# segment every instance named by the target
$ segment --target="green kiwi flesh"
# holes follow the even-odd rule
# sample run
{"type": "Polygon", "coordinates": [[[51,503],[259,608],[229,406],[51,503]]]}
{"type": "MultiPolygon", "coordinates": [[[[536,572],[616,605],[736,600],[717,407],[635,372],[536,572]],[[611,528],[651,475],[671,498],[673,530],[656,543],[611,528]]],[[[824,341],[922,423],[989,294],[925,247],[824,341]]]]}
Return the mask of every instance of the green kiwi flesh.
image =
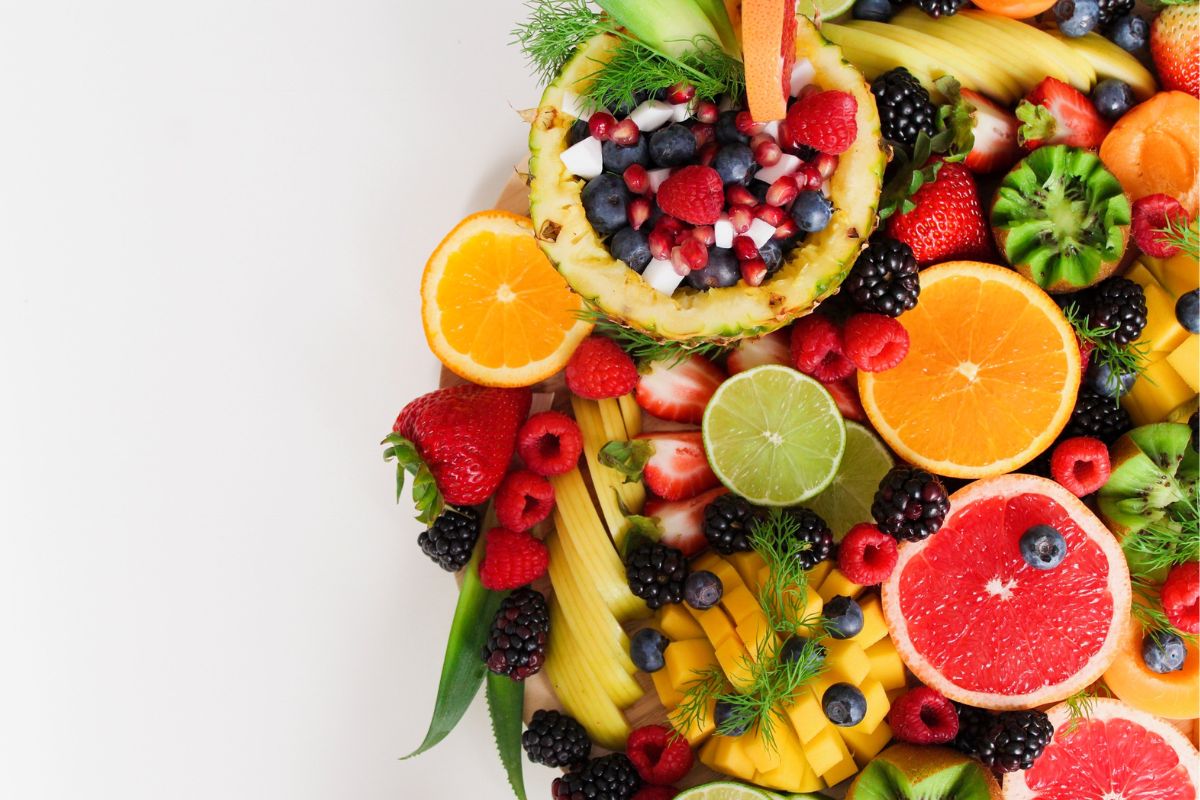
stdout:
{"type": "Polygon", "coordinates": [[[946,748],[896,744],[867,764],[854,781],[846,796],[846,800],[995,800],[1001,796],[999,785],[985,766],[974,760],[946,748]]]}

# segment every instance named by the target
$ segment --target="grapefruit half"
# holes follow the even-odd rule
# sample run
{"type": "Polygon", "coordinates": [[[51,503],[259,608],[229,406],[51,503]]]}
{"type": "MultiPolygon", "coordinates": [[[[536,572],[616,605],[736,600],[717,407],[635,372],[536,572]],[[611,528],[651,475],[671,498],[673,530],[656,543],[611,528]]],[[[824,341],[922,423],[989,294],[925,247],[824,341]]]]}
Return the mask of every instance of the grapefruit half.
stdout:
{"type": "Polygon", "coordinates": [[[1131,589],[1127,564],[1114,537],[1080,500],[1053,481],[1031,475],[1013,474],[973,482],[951,496],[951,510],[942,529],[922,542],[900,544],[898,564],[882,588],[882,601],[889,630],[905,663],[920,680],[956,701],[987,709],[1024,709],[1062,700],[1097,680],[1115,658],[1130,615],[1131,589]],[[1018,540],[1029,527],[1048,524],[1063,534],[1069,547],[1065,560],[1055,569],[1039,571],[1024,562],[1018,540]]]}
{"type": "Polygon", "coordinates": [[[1047,712],[1056,732],[1051,742],[1028,771],[1007,774],[1004,783],[1004,800],[1195,800],[1200,789],[1200,755],[1184,736],[1171,724],[1112,699],[1097,699],[1087,718],[1072,729],[1068,723],[1070,712],[1066,704],[1056,706],[1047,712]]]}
{"type": "Polygon", "coordinates": [[[795,62],[796,48],[796,0],[743,0],[741,8],[741,28],[747,100],[754,121],[765,122],[782,119],[786,116],[792,70],[795,62]]]}

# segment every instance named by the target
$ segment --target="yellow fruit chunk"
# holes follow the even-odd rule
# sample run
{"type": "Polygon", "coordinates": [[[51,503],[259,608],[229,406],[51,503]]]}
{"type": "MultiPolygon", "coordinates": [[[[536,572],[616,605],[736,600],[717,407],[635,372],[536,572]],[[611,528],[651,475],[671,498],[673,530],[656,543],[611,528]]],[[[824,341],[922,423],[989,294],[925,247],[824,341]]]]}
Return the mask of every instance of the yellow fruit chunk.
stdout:
{"type": "Polygon", "coordinates": [[[890,709],[890,703],[886,691],[879,681],[869,677],[859,687],[867,701],[867,711],[865,717],[856,727],[865,734],[873,733],[878,726],[882,723],[890,709]]]}
{"type": "Polygon", "coordinates": [[[693,561],[690,568],[691,572],[704,571],[710,571],[721,580],[723,585],[723,594],[727,595],[743,585],[742,579],[732,564],[715,553],[709,551],[693,561]]]}
{"type": "Polygon", "coordinates": [[[858,600],[862,612],[864,621],[862,630],[850,639],[864,648],[868,648],[885,637],[887,633],[886,622],[883,615],[881,601],[878,594],[873,594],[858,600]]]}
{"type": "Polygon", "coordinates": [[[872,733],[864,733],[860,726],[855,726],[837,729],[839,733],[854,757],[860,768],[883,749],[892,738],[892,730],[885,722],[876,727],[872,733]]]}
{"type": "Polygon", "coordinates": [[[837,680],[859,686],[870,674],[871,662],[864,649],[858,644],[850,640],[840,640],[829,638],[822,641],[827,651],[826,663],[828,667],[828,675],[836,678],[837,680]]]}
{"type": "Polygon", "coordinates": [[[737,691],[742,692],[748,688],[753,681],[750,659],[739,639],[735,636],[727,640],[717,647],[715,654],[717,660],[729,681],[737,691]]]}
{"type": "Polygon", "coordinates": [[[650,675],[661,705],[669,711],[674,709],[684,700],[684,695],[672,685],[671,680],[665,668],[655,672],[650,675]]]}
{"type": "Polygon", "coordinates": [[[721,604],[733,620],[740,622],[756,615],[762,616],[762,610],[757,596],[752,593],[743,585],[739,585],[731,591],[726,590],[721,600],[721,604]]]}
{"type": "Polygon", "coordinates": [[[845,596],[853,598],[862,592],[863,586],[855,583],[847,578],[838,569],[833,569],[822,583],[819,592],[824,603],[828,603],[834,596],[845,596]]]}
{"type": "Polygon", "coordinates": [[[713,648],[705,639],[671,642],[664,652],[665,667],[671,686],[681,692],[699,679],[697,673],[716,663],[716,658],[713,648]]]}
{"type": "Polygon", "coordinates": [[[846,745],[832,726],[828,726],[805,745],[804,750],[805,756],[815,773],[823,777],[846,759],[852,758],[846,745]]]}
{"type": "Polygon", "coordinates": [[[802,692],[784,711],[800,741],[806,745],[825,729],[830,726],[818,700],[809,692],[802,692]]]}
{"type": "Polygon", "coordinates": [[[627,439],[625,428],[615,399],[596,401],[571,396],[572,411],[582,433],[584,454],[595,492],[596,501],[610,536],[619,547],[628,528],[625,513],[640,513],[645,497],[645,491],[641,481],[627,482],[618,471],[599,462],[599,451],[609,441],[627,439]]]}
{"type": "Polygon", "coordinates": [[[867,648],[866,653],[871,662],[871,676],[880,682],[885,690],[902,689],[906,686],[906,676],[904,664],[891,639],[884,639],[867,648]]]}
{"type": "Polygon", "coordinates": [[[807,572],[807,576],[809,587],[819,589],[823,582],[833,569],[834,565],[832,561],[822,561],[807,572]]]}
{"type": "Polygon", "coordinates": [[[567,623],[573,627],[577,638],[597,654],[602,654],[621,667],[630,676],[637,671],[629,655],[629,640],[621,627],[587,579],[587,573],[579,571],[566,554],[561,531],[555,530],[546,540],[550,556],[549,575],[555,591],[555,601],[560,604],[567,623]]]}
{"type": "Polygon", "coordinates": [[[688,606],[688,611],[703,630],[705,634],[714,647],[720,647],[734,635],[734,626],[728,615],[718,606],[703,610],[698,610],[688,606]]]}
{"type": "Polygon", "coordinates": [[[664,634],[673,641],[705,638],[705,632],[688,611],[680,604],[666,604],[659,613],[658,624],[664,634]]]}
{"type": "Polygon", "coordinates": [[[1200,260],[1180,250],[1176,255],[1166,259],[1161,259],[1143,255],[1140,261],[1173,298],[1177,299],[1180,295],[1200,287],[1200,260]]]}
{"type": "Polygon", "coordinates": [[[1137,380],[1131,390],[1122,400],[1136,426],[1162,421],[1175,408],[1195,395],[1195,391],[1182,379],[1167,360],[1163,359],[1151,364],[1137,380]]]}
{"type": "Polygon", "coordinates": [[[617,399],[620,412],[625,425],[627,438],[633,438],[642,432],[642,413],[632,393],[622,396],[617,399]]]}
{"type": "Polygon", "coordinates": [[[644,692],[640,685],[624,667],[621,662],[596,644],[594,636],[596,629],[589,627],[588,623],[571,617],[568,607],[560,602],[561,598],[557,594],[551,605],[552,615],[557,622],[557,646],[570,654],[570,660],[588,664],[597,684],[618,708],[627,708],[641,698],[644,692]]]}
{"type": "Polygon", "coordinates": [[[684,721],[683,716],[678,708],[668,715],[668,720],[673,728],[688,741],[689,745],[694,747],[713,733],[715,729],[715,698],[709,701],[706,711],[702,717],[694,717],[689,721],[684,721]]]}
{"type": "Polygon", "coordinates": [[[1179,345],[1188,335],[1186,330],[1179,324],[1174,309],[1175,301],[1143,265],[1135,264],[1125,276],[1143,287],[1147,310],[1147,322],[1137,342],[1148,353],[1169,352],[1179,345]]]}
{"type": "MultiPolygon", "coordinates": [[[[757,727],[737,738],[754,767],[753,772],[770,772],[779,766],[781,762],[781,749],[777,738],[775,742],[775,747],[769,747],[760,731],[757,727]]],[[[779,729],[773,728],[773,732],[779,729]]]]}
{"type": "Polygon", "coordinates": [[[811,792],[823,788],[823,784],[813,771],[806,758],[800,741],[788,725],[776,725],[773,729],[775,739],[781,755],[780,763],[774,770],[757,772],[752,780],[755,784],[791,793],[800,792],[811,792]]]}
{"type": "MultiPolygon", "coordinates": [[[[835,764],[821,774],[821,778],[830,786],[834,785],[857,773],[858,769],[852,755],[847,751],[844,756],[835,764]]],[[[841,746],[845,747],[844,742],[841,746]]]]}
{"type": "Polygon", "coordinates": [[[765,563],[756,551],[734,553],[728,557],[728,562],[732,564],[741,578],[744,585],[752,592],[757,593],[758,589],[758,575],[765,563]]]}
{"type": "Polygon", "coordinates": [[[1167,361],[1184,382],[1195,392],[1200,391],[1200,339],[1199,335],[1191,335],[1167,357],[1167,361]]]}
{"type": "Polygon", "coordinates": [[[605,747],[615,749],[623,746],[631,731],[621,711],[601,689],[598,679],[588,662],[578,658],[564,643],[569,641],[563,633],[567,630],[556,603],[550,605],[551,630],[544,669],[557,697],[569,714],[582,724],[595,741],[605,747]]]}
{"type": "Polygon", "coordinates": [[[711,738],[700,750],[700,759],[702,763],[714,770],[721,773],[750,780],[754,774],[753,764],[738,743],[741,737],[728,737],[717,735],[711,738]]]}
{"type": "Polygon", "coordinates": [[[764,655],[768,656],[773,653],[778,644],[778,639],[775,633],[770,627],[766,617],[759,611],[739,624],[736,630],[737,635],[743,643],[750,659],[756,662],[760,661],[764,655]]]}

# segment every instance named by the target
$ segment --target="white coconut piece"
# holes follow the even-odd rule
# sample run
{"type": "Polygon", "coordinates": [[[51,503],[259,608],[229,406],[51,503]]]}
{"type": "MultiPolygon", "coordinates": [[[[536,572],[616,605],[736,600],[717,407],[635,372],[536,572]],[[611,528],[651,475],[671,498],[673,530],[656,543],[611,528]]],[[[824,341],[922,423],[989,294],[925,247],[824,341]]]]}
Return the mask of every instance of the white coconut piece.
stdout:
{"type": "Polygon", "coordinates": [[[594,137],[590,136],[566,149],[560,156],[562,163],[573,174],[586,179],[590,179],[599,176],[603,170],[602,143],[594,137]]]}

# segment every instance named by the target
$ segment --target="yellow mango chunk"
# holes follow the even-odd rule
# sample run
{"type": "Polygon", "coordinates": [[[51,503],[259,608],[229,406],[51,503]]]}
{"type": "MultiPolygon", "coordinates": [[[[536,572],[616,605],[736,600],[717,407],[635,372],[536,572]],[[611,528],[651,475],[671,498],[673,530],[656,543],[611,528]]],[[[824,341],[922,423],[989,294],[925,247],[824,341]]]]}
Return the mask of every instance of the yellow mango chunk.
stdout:
{"type": "Polygon", "coordinates": [[[1175,300],[1159,283],[1142,264],[1135,264],[1125,276],[1143,287],[1147,311],[1147,323],[1138,340],[1148,352],[1169,352],[1179,345],[1187,335],[1187,331],[1179,324],[1174,311],[1175,300]]]}
{"type": "Polygon", "coordinates": [[[705,610],[698,610],[688,606],[688,611],[703,630],[708,639],[714,647],[719,647],[734,635],[734,626],[728,615],[724,612],[720,606],[714,606],[705,610]]]}
{"type": "Polygon", "coordinates": [[[810,587],[819,589],[826,578],[833,569],[834,565],[832,561],[825,560],[819,563],[807,572],[808,583],[810,587]]]}
{"type": "Polygon", "coordinates": [[[745,691],[753,681],[750,659],[739,639],[735,636],[729,639],[717,647],[715,654],[717,660],[729,681],[737,691],[745,691]]]}
{"type": "Polygon", "coordinates": [[[762,609],[757,596],[743,585],[739,585],[732,590],[725,590],[720,603],[732,619],[739,623],[754,615],[762,615],[762,609]]]}
{"type": "MultiPolygon", "coordinates": [[[[758,726],[741,736],[737,737],[754,766],[754,772],[769,772],[775,769],[780,765],[782,759],[779,737],[775,741],[775,747],[769,747],[758,726]]],[[[778,725],[773,728],[773,733],[783,727],[778,725]]]]}
{"type": "Polygon", "coordinates": [[[760,555],[753,551],[732,553],[727,559],[734,567],[740,576],[743,583],[751,592],[758,593],[758,576],[765,563],[760,555]]]}
{"type": "Polygon", "coordinates": [[[1183,251],[1167,259],[1159,259],[1143,255],[1140,261],[1170,295],[1174,299],[1187,292],[1200,287],[1200,261],[1183,251]]]}
{"type": "Polygon", "coordinates": [[[809,692],[802,692],[784,711],[801,743],[806,744],[814,738],[823,730],[830,726],[818,700],[809,692]]]}
{"type": "Polygon", "coordinates": [[[872,734],[883,722],[890,708],[890,701],[886,691],[879,681],[869,677],[859,687],[866,699],[867,709],[864,719],[855,727],[865,734],[872,734]]]}
{"type": "Polygon", "coordinates": [[[1141,425],[1162,421],[1175,408],[1195,395],[1195,391],[1183,380],[1168,361],[1157,354],[1151,354],[1152,363],[1137,380],[1131,390],[1122,400],[1135,425],[1141,425]]]}
{"type": "Polygon", "coordinates": [[[715,735],[708,740],[699,752],[699,761],[715,771],[723,774],[750,780],[754,774],[753,765],[742,749],[736,746],[738,738],[715,735]]]}
{"type": "Polygon", "coordinates": [[[781,756],[779,765],[771,771],[757,771],[754,780],[755,784],[791,793],[816,791],[824,786],[812,769],[803,753],[802,745],[790,725],[778,724],[778,720],[772,730],[781,756]]]}
{"type": "Polygon", "coordinates": [[[865,649],[887,636],[887,626],[883,615],[881,601],[878,594],[871,594],[858,600],[864,619],[862,630],[850,639],[865,649]]]}
{"type": "Polygon", "coordinates": [[[864,587],[849,580],[838,569],[832,569],[820,586],[819,593],[823,601],[827,603],[835,596],[857,597],[862,591],[864,587]]]}
{"type": "Polygon", "coordinates": [[[687,721],[683,720],[683,715],[678,708],[668,714],[668,721],[675,730],[688,741],[693,748],[709,737],[715,731],[715,699],[709,701],[708,705],[704,714],[687,721]]]}
{"type": "Polygon", "coordinates": [[[750,659],[757,662],[765,655],[769,656],[775,649],[778,644],[778,637],[770,627],[766,617],[759,611],[756,616],[752,616],[741,623],[736,630],[738,636],[741,640],[750,659]]]}
{"type": "Polygon", "coordinates": [[[804,745],[805,756],[815,773],[823,777],[847,758],[853,759],[846,745],[831,725],[824,730],[804,745]]]}
{"type": "Polygon", "coordinates": [[[890,638],[886,638],[867,648],[866,653],[871,663],[870,675],[882,685],[885,690],[902,689],[906,686],[906,676],[904,663],[890,638]]]}
{"type": "Polygon", "coordinates": [[[847,752],[838,762],[821,774],[821,778],[830,786],[834,785],[857,773],[858,769],[852,755],[847,752]]]}
{"type": "Polygon", "coordinates": [[[889,742],[892,736],[892,731],[886,722],[875,727],[872,733],[864,733],[858,725],[846,728],[838,728],[837,731],[851,752],[860,768],[881,751],[889,742]]]}
{"type": "Polygon", "coordinates": [[[821,641],[827,652],[826,663],[828,670],[827,674],[837,680],[858,686],[869,676],[871,669],[871,662],[863,648],[852,640],[840,640],[828,638],[821,641]]]}
{"type": "Polygon", "coordinates": [[[698,680],[697,673],[716,663],[716,657],[712,646],[704,639],[671,642],[664,652],[665,669],[671,686],[681,692],[698,680]]]}
{"type": "Polygon", "coordinates": [[[705,638],[705,632],[686,609],[680,604],[667,604],[659,611],[658,624],[664,634],[673,641],[705,638]]]}
{"type": "Polygon", "coordinates": [[[650,674],[651,679],[654,686],[661,705],[669,711],[674,709],[683,700],[684,695],[672,685],[670,677],[665,668],[650,674]]]}
{"type": "Polygon", "coordinates": [[[1174,370],[1194,392],[1200,391],[1200,335],[1189,335],[1166,359],[1174,370]]]}
{"type": "Polygon", "coordinates": [[[703,571],[710,571],[722,581],[724,594],[727,594],[743,584],[741,577],[731,563],[714,552],[710,551],[693,561],[690,568],[690,572],[703,571]]]}

